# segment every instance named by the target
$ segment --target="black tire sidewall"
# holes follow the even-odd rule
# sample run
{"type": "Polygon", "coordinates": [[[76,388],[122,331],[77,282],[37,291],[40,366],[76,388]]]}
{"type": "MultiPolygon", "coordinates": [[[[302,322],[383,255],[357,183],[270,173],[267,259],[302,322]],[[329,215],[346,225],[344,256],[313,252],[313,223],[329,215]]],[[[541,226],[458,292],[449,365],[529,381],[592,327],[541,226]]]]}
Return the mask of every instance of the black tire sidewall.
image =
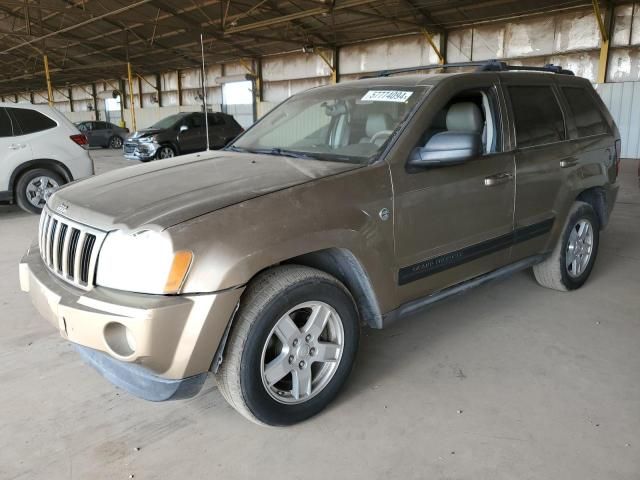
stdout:
{"type": "Polygon", "coordinates": [[[36,169],[30,170],[21,175],[16,183],[16,190],[15,194],[18,206],[24,210],[35,214],[39,214],[42,212],[42,208],[37,208],[31,204],[27,197],[26,188],[29,182],[34,178],[40,176],[46,176],[56,181],[60,187],[65,183],[65,180],[57,173],[44,168],[40,168],[36,169]]]}
{"type": "Polygon", "coordinates": [[[584,204],[579,207],[571,216],[568,220],[562,239],[560,257],[560,266],[563,283],[568,290],[574,290],[580,288],[587,280],[594,266],[598,252],[599,242],[600,224],[597,216],[594,210],[590,205],[584,204]],[[594,243],[591,257],[587,266],[582,274],[578,277],[572,277],[568,272],[566,266],[566,258],[568,241],[572,230],[579,221],[585,219],[591,223],[594,235],[594,243]]]}
{"type": "Polygon", "coordinates": [[[165,160],[169,158],[162,158],[160,155],[160,152],[164,149],[166,148],[171,150],[173,153],[173,157],[168,157],[170,158],[174,158],[177,154],[176,155],[176,151],[172,146],[168,145],[162,145],[158,150],[158,151],[155,157],[156,159],[165,160]]]}
{"type": "Polygon", "coordinates": [[[121,138],[117,136],[112,136],[109,140],[108,144],[108,148],[113,149],[117,149],[122,147],[122,144],[123,142],[121,138]],[[113,144],[116,139],[119,139],[120,141],[120,146],[117,147],[113,145],[113,144]]]}
{"type": "Polygon", "coordinates": [[[357,311],[350,295],[340,286],[321,278],[304,281],[288,287],[273,299],[261,312],[251,328],[243,350],[240,371],[240,382],[244,399],[248,408],[257,419],[269,425],[279,426],[295,424],[315,415],[325,408],[336,396],[345,382],[353,366],[359,343],[359,324],[357,311]],[[263,385],[260,371],[262,351],[270,333],[278,320],[289,310],[299,304],[308,301],[320,301],[332,306],[340,316],[344,330],[344,350],[337,370],[327,386],[318,394],[306,402],[292,405],[279,403],[271,397],[263,385]]]}

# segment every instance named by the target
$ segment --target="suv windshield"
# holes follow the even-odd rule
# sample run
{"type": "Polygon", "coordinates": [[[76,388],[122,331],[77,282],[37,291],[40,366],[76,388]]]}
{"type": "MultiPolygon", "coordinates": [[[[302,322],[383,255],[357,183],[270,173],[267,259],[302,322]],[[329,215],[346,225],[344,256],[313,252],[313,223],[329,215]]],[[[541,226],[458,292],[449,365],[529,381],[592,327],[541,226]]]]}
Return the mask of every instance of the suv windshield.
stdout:
{"type": "Polygon", "coordinates": [[[148,128],[159,129],[164,129],[172,127],[178,121],[188,115],[187,113],[178,113],[180,114],[175,114],[167,117],[157,122],[148,128]]]}
{"type": "Polygon", "coordinates": [[[228,148],[234,150],[333,161],[339,161],[366,164],[378,155],[392,135],[425,95],[429,87],[382,86],[374,87],[341,86],[312,90],[292,97],[272,111],[228,148]]]}

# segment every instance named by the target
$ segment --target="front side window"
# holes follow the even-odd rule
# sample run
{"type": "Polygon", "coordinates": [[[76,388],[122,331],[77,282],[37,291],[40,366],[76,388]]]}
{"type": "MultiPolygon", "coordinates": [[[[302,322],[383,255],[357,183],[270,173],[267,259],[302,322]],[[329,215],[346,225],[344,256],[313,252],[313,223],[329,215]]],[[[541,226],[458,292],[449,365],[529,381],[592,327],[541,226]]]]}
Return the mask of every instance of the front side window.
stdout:
{"type": "Polygon", "coordinates": [[[442,109],[438,111],[415,147],[425,147],[434,137],[450,135],[457,133],[473,134],[479,137],[482,143],[482,153],[486,155],[494,153],[502,152],[502,125],[499,105],[495,88],[489,88],[472,89],[461,92],[452,97],[442,109]]]}
{"type": "Polygon", "coordinates": [[[7,113],[4,108],[0,108],[0,137],[8,137],[13,136],[13,132],[11,119],[7,113]]]}
{"type": "Polygon", "coordinates": [[[577,132],[579,137],[584,137],[602,134],[608,132],[607,124],[593,98],[593,95],[587,89],[579,87],[563,87],[562,90],[576,125],[577,132]]]}
{"type": "Polygon", "coordinates": [[[548,86],[510,86],[508,89],[515,119],[517,148],[523,148],[553,143],[565,140],[565,127],[563,115],[553,90],[548,86]]]}
{"type": "Polygon", "coordinates": [[[11,108],[6,108],[16,121],[20,128],[21,134],[25,135],[42,131],[56,127],[57,123],[53,120],[38,111],[27,109],[9,107],[11,108]]]}
{"type": "Polygon", "coordinates": [[[424,97],[430,87],[381,86],[367,87],[346,85],[312,90],[292,97],[271,112],[228,148],[232,149],[295,156],[330,161],[339,161],[366,164],[377,157],[393,134],[424,97]]]}

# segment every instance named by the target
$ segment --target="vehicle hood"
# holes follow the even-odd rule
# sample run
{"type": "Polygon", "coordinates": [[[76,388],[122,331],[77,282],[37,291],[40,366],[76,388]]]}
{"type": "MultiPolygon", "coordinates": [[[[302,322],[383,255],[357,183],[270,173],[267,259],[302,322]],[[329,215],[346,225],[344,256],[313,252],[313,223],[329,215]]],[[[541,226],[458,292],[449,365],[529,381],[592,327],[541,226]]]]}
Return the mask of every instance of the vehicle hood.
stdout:
{"type": "Polygon", "coordinates": [[[144,129],[138,130],[132,133],[127,139],[134,140],[141,137],[152,135],[159,133],[163,131],[163,129],[162,129],[146,128],[148,129],[144,129]]]}
{"type": "Polygon", "coordinates": [[[119,169],[98,176],[70,184],[57,192],[49,199],[48,207],[74,221],[106,231],[118,229],[135,230],[141,227],[162,229],[243,201],[283,189],[361,167],[354,164],[299,159],[265,155],[220,151],[194,154],[119,169]]]}

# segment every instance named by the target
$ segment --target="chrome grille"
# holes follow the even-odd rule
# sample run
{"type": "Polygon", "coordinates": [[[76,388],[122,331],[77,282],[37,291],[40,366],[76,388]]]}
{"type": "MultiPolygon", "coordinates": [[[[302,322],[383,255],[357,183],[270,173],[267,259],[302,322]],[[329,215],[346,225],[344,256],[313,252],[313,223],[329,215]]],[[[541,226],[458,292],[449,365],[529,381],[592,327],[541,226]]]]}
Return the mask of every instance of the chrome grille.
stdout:
{"type": "Polygon", "coordinates": [[[97,262],[99,251],[106,234],[102,232],[72,221],[53,213],[45,207],[41,215],[39,231],[39,245],[42,259],[51,271],[59,277],[80,288],[88,290],[94,286],[97,262]]]}

